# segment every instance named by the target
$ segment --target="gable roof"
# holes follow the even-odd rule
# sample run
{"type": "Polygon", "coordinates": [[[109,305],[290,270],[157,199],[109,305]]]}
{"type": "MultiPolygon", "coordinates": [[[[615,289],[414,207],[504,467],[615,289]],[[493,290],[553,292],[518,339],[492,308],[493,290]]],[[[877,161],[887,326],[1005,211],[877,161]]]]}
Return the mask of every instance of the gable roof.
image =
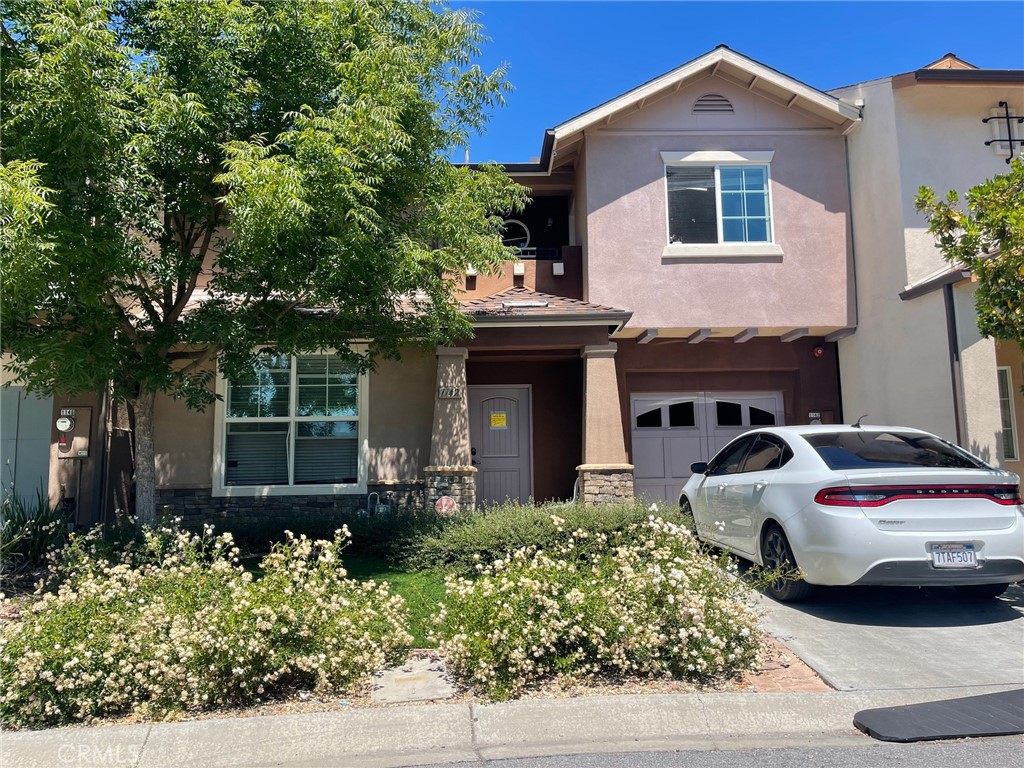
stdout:
{"type": "Polygon", "coordinates": [[[626,110],[641,108],[648,101],[680,88],[686,81],[709,74],[716,75],[746,87],[750,91],[780,103],[790,109],[797,108],[830,122],[847,131],[860,120],[860,112],[858,108],[734,51],[722,44],[715,49],[600,105],[562,123],[551,130],[555,143],[562,141],[626,110]]]}
{"type": "Polygon", "coordinates": [[[978,67],[960,58],[955,53],[949,52],[938,59],[924,66],[920,69],[959,69],[976,70],[978,67]]]}
{"type": "Polygon", "coordinates": [[[499,323],[587,325],[621,325],[629,320],[633,313],[623,310],[574,299],[533,291],[520,285],[486,297],[463,302],[462,312],[471,317],[476,325],[499,323]]]}

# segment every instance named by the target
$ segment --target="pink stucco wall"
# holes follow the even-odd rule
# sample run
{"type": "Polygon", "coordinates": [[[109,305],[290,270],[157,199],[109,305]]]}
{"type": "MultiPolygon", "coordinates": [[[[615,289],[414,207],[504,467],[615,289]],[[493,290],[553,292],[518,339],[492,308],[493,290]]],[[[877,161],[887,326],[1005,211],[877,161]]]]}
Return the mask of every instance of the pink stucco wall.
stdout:
{"type": "Polygon", "coordinates": [[[852,290],[849,202],[844,137],[823,123],[715,78],[703,80],[627,118],[587,133],[582,182],[587,213],[586,268],[588,301],[620,307],[635,312],[629,326],[640,328],[719,327],[783,327],[838,328],[855,323],[852,290]],[[781,246],[783,256],[729,259],[724,248],[722,257],[678,258],[662,256],[667,243],[665,167],[661,151],[773,150],[770,191],[776,243],[781,246]],[[735,114],[694,116],[690,112],[694,99],[707,92],[724,94],[733,102],[735,114]]]}

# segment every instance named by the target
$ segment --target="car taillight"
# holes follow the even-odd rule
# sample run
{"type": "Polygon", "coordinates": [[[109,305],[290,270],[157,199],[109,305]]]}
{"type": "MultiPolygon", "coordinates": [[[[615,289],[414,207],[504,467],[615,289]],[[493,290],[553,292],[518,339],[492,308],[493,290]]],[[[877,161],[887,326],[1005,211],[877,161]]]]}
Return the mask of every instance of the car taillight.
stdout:
{"type": "Polygon", "coordinates": [[[994,495],[998,501],[1007,504],[1021,504],[1021,499],[1019,486],[1005,486],[994,489],[994,495]]]}
{"type": "Polygon", "coordinates": [[[977,499],[987,499],[1001,505],[1018,505],[1022,504],[1019,486],[1013,485],[983,486],[975,485],[931,485],[929,486],[891,486],[835,487],[822,489],[815,495],[815,502],[824,506],[865,507],[877,507],[898,500],[943,499],[968,498],[977,499]]]}

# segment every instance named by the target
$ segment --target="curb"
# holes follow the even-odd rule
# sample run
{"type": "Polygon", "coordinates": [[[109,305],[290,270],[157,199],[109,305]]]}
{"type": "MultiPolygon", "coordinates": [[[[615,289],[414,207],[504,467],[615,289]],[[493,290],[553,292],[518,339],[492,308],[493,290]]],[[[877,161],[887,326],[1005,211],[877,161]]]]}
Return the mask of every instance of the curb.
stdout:
{"type": "MultiPolygon", "coordinates": [[[[858,710],[960,697],[969,691],[948,688],[866,692],[663,694],[518,701],[495,704],[430,704],[306,714],[156,724],[4,733],[0,742],[0,764],[26,768],[128,768],[166,768],[189,765],[205,768],[259,768],[265,766],[377,768],[579,753],[689,749],[714,750],[762,745],[780,746],[824,740],[877,744],[853,728],[853,716],[858,710]]],[[[968,692],[985,693],[1014,688],[985,686],[968,692]]]]}

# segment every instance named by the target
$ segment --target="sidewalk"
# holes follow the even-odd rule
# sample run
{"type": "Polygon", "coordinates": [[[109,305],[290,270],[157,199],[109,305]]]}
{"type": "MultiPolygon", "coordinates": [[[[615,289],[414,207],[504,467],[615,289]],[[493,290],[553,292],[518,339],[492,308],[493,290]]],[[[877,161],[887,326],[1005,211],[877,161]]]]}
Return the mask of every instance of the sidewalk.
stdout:
{"type": "Polygon", "coordinates": [[[450,704],[410,705],[309,714],[194,721],[166,724],[64,729],[0,734],[0,766],[24,768],[96,767],[141,768],[258,768],[276,766],[291,768],[373,768],[575,753],[682,749],[721,749],[813,743],[876,743],[853,729],[853,714],[862,709],[937,700],[1007,690],[1008,686],[871,692],[664,694],[519,701],[497,704],[450,704]]]}

